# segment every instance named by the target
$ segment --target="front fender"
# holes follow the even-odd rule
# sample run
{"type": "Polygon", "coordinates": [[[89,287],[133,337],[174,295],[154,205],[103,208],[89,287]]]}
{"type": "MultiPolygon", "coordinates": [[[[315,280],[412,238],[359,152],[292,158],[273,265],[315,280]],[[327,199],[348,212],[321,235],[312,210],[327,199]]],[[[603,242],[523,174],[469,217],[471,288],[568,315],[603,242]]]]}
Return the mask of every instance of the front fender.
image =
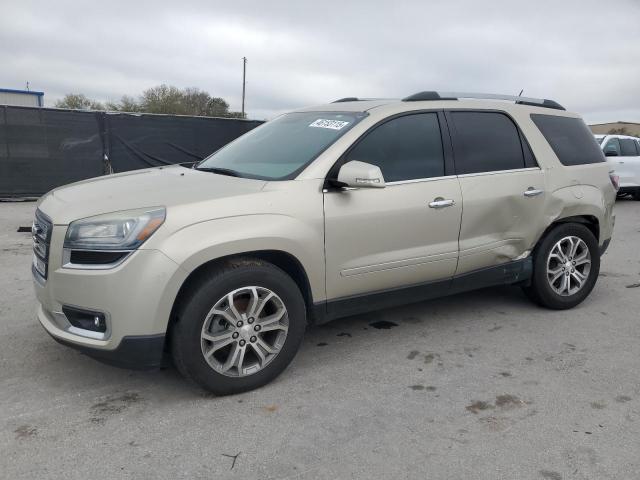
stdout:
{"type": "Polygon", "coordinates": [[[314,303],[325,299],[324,273],[324,250],[321,219],[316,223],[307,223],[290,216],[279,214],[255,214],[220,218],[198,223],[182,228],[165,239],[158,247],[166,255],[180,265],[184,273],[188,275],[203,264],[218,258],[254,251],[275,250],[287,253],[295,257],[306,271],[314,303]]]}

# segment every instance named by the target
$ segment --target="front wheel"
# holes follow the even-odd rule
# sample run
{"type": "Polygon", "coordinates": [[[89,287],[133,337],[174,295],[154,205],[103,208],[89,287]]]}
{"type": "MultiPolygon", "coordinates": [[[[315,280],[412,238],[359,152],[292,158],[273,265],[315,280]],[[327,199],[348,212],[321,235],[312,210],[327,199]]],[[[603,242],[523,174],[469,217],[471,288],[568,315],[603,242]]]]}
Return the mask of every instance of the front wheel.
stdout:
{"type": "Polygon", "coordinates": [[[257,388],[271,381],[285,369],[294,357],[301,343],[306,325],[306,310],[304,300],[296,283],[283,271],[277,267],[261,260],[241,259],[233,260],[201,277],[187,298],[182,301],[177,320],[171,332],[172,353],[175,365],[182,374],[204,388],[218,395],[234,394],[257,388]]]}
{"type": "Polygon", "coordinates": [[[580,224],[560,224],[548,233],[536,249],[533,260],[533,277],[530,286],[524,288],[525,293],[538,304],[547,308],[556,309],[566,309],[574,307],[583,301],[589,294],[595,285],[599,273],[600,263],[600,255],[597,241],[594,235],[588,228],[580,224]]]}

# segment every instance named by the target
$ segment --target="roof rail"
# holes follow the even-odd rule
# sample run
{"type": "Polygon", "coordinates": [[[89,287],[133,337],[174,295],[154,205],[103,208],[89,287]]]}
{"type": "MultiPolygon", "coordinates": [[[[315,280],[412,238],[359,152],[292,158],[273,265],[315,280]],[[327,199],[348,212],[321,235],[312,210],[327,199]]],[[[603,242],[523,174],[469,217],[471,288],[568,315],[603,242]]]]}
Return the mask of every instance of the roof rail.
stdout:
{"type": "Polygon", "coordinates": [[[512,101],[517,104],[535,106],[561,110],[566,109],[558,103],[552,100],[499,94],[475,93],[449,92],[423,91],[404,98],[403,101],[418,101],[441,100],[457,100],[462,98],[479,99],[502,100],[512,101]]]}
{"type": "Polygon", "coordinates": [[[339,99],[332,102],[330,103],[338,103],[355,101],[359,101],[361,100],[356,97],[346,97],[339,99]]]}
{"type": "Polygon", "coordinates": [[[449,96],[449,94],[440,93],[435,91],[422,91],[404,98],[401,100],[406,102],[411,101],[425,101],[448,100],[456,100],[459,99],[455,96],[449,96]]]}

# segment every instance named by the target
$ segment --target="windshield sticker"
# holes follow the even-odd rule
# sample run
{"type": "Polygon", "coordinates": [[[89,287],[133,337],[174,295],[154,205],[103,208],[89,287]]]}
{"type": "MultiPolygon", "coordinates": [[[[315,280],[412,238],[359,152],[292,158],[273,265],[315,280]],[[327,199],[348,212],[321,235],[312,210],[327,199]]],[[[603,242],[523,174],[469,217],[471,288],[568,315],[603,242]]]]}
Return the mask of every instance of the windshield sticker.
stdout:
{"type": "Polygon", "coordinates": [[[325,128],[335,130],[340,130],[349,124],[351,122],[345,121],[334,120],[322,119],[317,119],[308,126],[311,127],[325,128]]]}

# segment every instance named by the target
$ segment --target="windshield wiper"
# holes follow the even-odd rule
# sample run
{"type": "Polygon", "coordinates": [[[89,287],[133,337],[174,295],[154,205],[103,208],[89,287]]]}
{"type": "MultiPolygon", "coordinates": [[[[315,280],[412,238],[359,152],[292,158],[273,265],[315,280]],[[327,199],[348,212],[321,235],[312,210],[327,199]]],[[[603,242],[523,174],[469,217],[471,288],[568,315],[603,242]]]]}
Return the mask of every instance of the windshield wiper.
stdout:
{"type": "Polygon", "coordinates": [[[235,170],[225,168],[215,167],[195,167],[196,170],[214,173],[222,175],[224,175],[236,177],[241,177],[240,173],[235,171],[235,170]]]}

